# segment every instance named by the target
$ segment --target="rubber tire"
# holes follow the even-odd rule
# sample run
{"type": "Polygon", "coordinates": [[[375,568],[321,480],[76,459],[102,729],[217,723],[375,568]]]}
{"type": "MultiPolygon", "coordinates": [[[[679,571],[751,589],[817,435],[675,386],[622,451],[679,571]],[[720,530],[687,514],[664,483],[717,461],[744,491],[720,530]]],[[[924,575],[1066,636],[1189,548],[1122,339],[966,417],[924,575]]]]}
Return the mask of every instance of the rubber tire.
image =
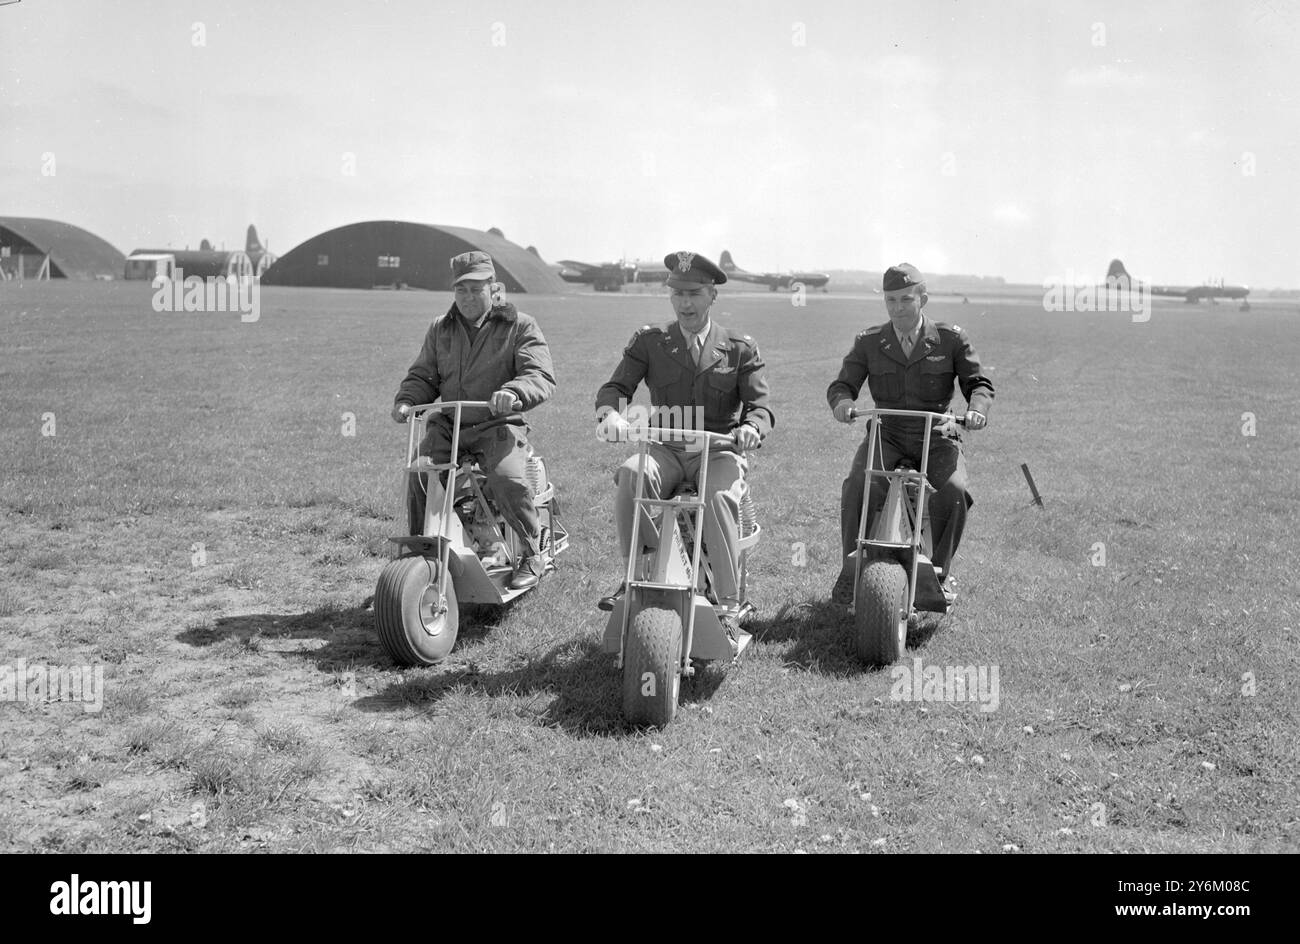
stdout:
{"type": "Polygon", "coordinates": [[[436,600],[439,561],[418,556],[408,556],[389,562],[379,576],[374,602],[376,630],[383,648],[396,663],[405,666],[431,666],[444,660],[453,648],[457,637],[459,621],[458,605],[453,581],[449,578],[446,585],[447,611],[435,621],[431,617],[426,592],[436,600]]]}
{"type": "Polygon", "coordinates": [[[874,666],[889,666],[900,660],[905,652],[908,620],[908,585],[906,569],[894,560],[875,560],[868,563],[861,574],[854,620],[858,655],[868,664],[874,666]]]}
{"type": "Polygon", "coordinates": [[[676,713],[680,689],[681,672],[682,624],[678,611],[659,608],[638,610],[630,624],[624,652],[623,681],[623,708],[625,717],[631,724],[663,727],[672,721],[676,713]],[[653,677],[653,694],[643,694],[647,674],[653,677]]]}

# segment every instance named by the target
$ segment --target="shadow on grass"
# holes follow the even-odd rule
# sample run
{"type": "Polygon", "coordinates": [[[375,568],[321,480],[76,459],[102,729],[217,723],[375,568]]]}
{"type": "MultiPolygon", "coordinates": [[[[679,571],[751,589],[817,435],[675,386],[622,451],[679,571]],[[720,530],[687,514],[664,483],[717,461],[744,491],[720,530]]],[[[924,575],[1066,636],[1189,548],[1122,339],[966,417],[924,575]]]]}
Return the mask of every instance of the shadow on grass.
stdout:
{"type": "MultiPolygon", "coordinates": [[[[782,658],[786,666],[817,674],[835,677],[850,677],[873,671],[858,658],[856,649],[854,620],[845,606],[822,600],[784,603],[771,618],[749,619],[744,627],[762,642],[795,642],[782,658]]],[[[907,651],[922,648],[942,625],[942,617],[936,614],[923,613],[908,622],[907,651]]]]}
{"type": "MultiPolygon", "coordinates": [[[[376,634],[373,610],[368,599],[361,605],[347,608],[326,607],[302,614],[251,614],[217,618],[212,625],[187,628],[176,636],[177,640],[195,647],[206,647],[232,640],[261,652],[276,652],[313,659],[321,671],[330,672],[363,666],[381,669],[402,669],[385,652],[376,634]],[[293,645],[295,640],[322,640],[323,646],[293,645]]],[[[495,629],[508,613],[508,608],[470,605],[462,608],[457,645],[483,637],[495,629]]]]}
{"type": "MultiPolygon", "coordinates": [[[[598,641],[587,639],[561,643],[537,659],[510,669],[488,673],[472,661],[458,665],[455,657],[423,675],[394,682],[378,694],[358,699],[352,706],[363,711],[390,711],[443,699],[453,692],[466,690],[490,696],[554,696],[536,716],[543,724],[557,726],[576,736],[626,735],[637,730],[624,721],[621,706],[621,675],[614,667],[614,657],[602,652],[598,641]]],[[[177,635],[178,641],[200,648],[233,641],[263,653],[273,652],[310,659],[325,673],[362,667],[403,672],[412,670],[394,663],[384,651],[375,634],[372,608],[365,605],[347,608],[328,607],[302,614],[252,614],[217,618],[212,625],[188,628],[177,635]],[[323,645],[294,645],[298,641],[322,641],[323,645]]],[[[509,607],[463,606],[457,647],[493,632],[509,612],[509,607]]],[[[710,663],[682,685],[682,706],[710,700],[725,678],[726,671],[710,663]]]]}
{"type": "MultiPolygon", "coordinates": [[[[408,679],[393,684],[379,694],[356,701],[352,706],[363,711],[393,711],[416,705],[438,702],[451,695],[470,693],[494,698],[535,698],[514,710],[543,724],[556,727],[575,737],[622,737],[638,733],[641,729],[626,722],[621,708],[622,673],[614,667],[614,656],[604,652],[597,640],[585,639],[563,642],[529,663],[498,672],[486,672],[474,665],[425,677],[408,679]],[[532,706],[542,701],[539,710],[532,706]]],[[[678,713],[712,698],[726,677],[726,669],[710,662],[698,668],[694,676],[683,680],[678,713]]]]}
{"type": "Polygon", "coordinates": [[[575,736],[606,736],[627,734],[634,730],[624,722],[621,710],[620,675],[614,668],[612,657],[602,652],[598,641],[587,639],[563,642],[529,663],[502,671],[486,672],[475,665],[397,682],[376,695],[358,699],[352,706],[361,711],[389,711],[440,701],[450,695],[467,692],[493,697],[555,696],[539,711],[532,711],[531,704],[519,707],[520,713],[530,713],[543,724],[558,727],[575,736]]]}

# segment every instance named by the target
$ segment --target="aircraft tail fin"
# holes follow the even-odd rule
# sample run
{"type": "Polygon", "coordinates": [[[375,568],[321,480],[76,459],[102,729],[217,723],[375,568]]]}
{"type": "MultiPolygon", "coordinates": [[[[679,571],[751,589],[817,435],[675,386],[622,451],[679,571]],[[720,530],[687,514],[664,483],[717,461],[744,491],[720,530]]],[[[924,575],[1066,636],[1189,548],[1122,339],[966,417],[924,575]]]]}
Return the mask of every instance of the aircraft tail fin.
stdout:
{"type": "Polygon", "coordinates": [[[735,263],[729,250],[722,250],[719,264],[721,269],[725,272],[729,273],[734,271],[738,268],[735,263]]]}
{"type": "Polygon", "coordinates": [[[261,243],[254,225],[250,224],[247,231],[246,240],[246,252],[260,252],[265,250],[261,243]]]}
{"type": "Polygon", "coordinates": [[[200,247],[200,251],[212,251],[213,249],[212,245],[208,239],[205,238],[201,240],[200,247]]]}
{"type": "Polygon", "coordinates": [[[1109,265],[1107,275],[1107,281],[1119,281],[1121,278],[1132,283],[1132,279],[1121,260],[1113,259],[1109,265]]]}

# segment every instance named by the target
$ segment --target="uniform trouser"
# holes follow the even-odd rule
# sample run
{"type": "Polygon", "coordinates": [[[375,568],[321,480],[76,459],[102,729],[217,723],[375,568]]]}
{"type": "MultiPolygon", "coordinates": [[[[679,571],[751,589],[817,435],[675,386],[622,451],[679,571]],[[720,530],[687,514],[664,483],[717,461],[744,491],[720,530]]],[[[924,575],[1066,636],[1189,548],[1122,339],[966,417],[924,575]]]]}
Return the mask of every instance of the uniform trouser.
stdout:
{"type": "MultiPolygon", "coordinates": [[[[739,557],[736,545],[739,539],[739,509],[745,486],[744,479],[747,463],[743,456],[728,451],[711,450],[707,471],[703,532],[703,541],[709,550],[708,559],[712,574],[712,585],[719,601],[739,602],[739,557]]],[[[679,451],[657,443],[651,445],[646,453],[645,497],[657,499],[671,495],[680,482],[687,480],[697,483],[702,452],[679,451]]],[[[640,454],[630,457],[617,471],[616,523],[620,550],[626,560],[632,533],[640,454]]],[[[657,544],[657,530],[652,522],[643,517],[640,532],[642,543],[648,547],[657,544]]]]}
{"type": "MultiPolygon", "coordinates": [[[[934,435],[931,440],[927,478],[936,491],[926,500],[931,522],[932,563],[947,576],[963,533],[968,509],[974,502],[968,491],[965,464],[960,441],[934,435]]],[[[843,482],[841,504],[841,527],[842,549],[845,557],[856,549],[870,436],[857,449],[850,473],[843,482]]],[[[905,457],[920,466],[922,445],[920,434],[902,434],[884,427],[873,467],[878,470],[892,470],[905,457]]],[[[889,484],[884,477],[874,477],[868,515],[868,534],[873,517],[883,505],[889,484]]]]}
{"type": "MultiPolygon", "coordinates": [[[[540,523],[532,492],[526,480],[528,449],[525,427],[513,424],[502,424],[477,431],[462,429],[459,446],[462,454],[473,454],[486,476],[487,490],[498,508],[521,540],[529,556],[538,554],[540,546],[540,523]]],[[[418,452],[438,463],[450,462],[451,431],[431,424],[418,452]]],[[[408,511],[410,534],[421,534],[425,515],[426,491],[419,476],[412,474],[408,481],[408,511]]]]}

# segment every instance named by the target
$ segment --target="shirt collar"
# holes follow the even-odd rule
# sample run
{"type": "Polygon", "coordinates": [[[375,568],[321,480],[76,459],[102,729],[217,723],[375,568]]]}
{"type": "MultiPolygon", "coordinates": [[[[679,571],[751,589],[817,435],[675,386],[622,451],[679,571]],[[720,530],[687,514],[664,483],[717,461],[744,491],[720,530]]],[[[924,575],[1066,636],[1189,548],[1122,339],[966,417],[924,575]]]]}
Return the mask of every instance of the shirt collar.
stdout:
{"type": "Polygon", "coordinates": [[[684,332],[685,339],[689,347],[693,342],[695,338],[699,338],[701,345],[705,342],[712,328],[711,316],[706,322],[700,332],[694,333],[684,332]]]}
{"type": "MultiPolygon", "coordinates": [[[[916,336],[914,340],[920,338],[924,332],[925,326],[925,317],[923,312],[911,332],[916,336]]],[[[905,335],[901,334],[897,327],[891,325],[894,329],[897,338],[901,344],[905,335]]]]}

